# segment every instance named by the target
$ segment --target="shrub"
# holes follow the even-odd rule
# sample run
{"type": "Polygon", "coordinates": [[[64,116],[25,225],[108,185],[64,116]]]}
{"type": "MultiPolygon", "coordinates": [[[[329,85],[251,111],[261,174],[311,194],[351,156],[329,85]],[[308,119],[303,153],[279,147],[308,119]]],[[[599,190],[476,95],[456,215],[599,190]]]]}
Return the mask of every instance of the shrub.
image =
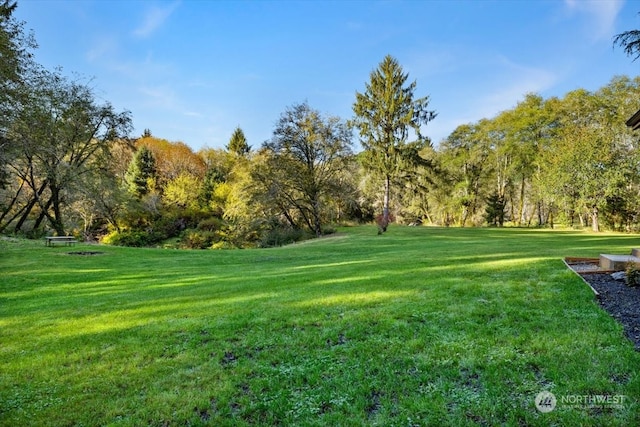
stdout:
{"type": "Polygon", "coordinates": [[[625,273],[625,282],[627,286],[633,287],[640,286],[640,267],[635,263],[628,263],[626,267],[625,273]]]}
{"type": "Polygon", "coordinates": [[[203,230],[187,230],[184,235],[181,241],[181,247],[188,249],[203,249],[210,248],[218,239],[217,233],[213,231],[203,230]]]}
{"type": "Polygon", "coordinates": [[[179,236],[182,231],[186,228],[186,223],[185,219],[172,217],[167,216],[152,222],[149,226],[149,228],[152,228],[155,233],[162,234],[166,238],[175,237],[179,236]]]}
{"type": "Polygon", "coordinates": [[[262,237],[259,246],[264,248],[269,247],[275,247],[284,245],[307,239],[311,237],[310,233],[298,228],[280,226],[267,231],[262,237]]]}
{"type": "Polygon", "coordinates": [[[108,234],[102,238],[102,243],[111,245],[120,246],[140,247],[151,246],[161,241],[165,237],[162,235],[154,232],[138,231],[115,231],[108,234]]]}
{"type": "Polygon", "coordinates": [[[47,235],[47,231],[43,228],[34,228],[36,229],[29,230],[24,232],[24,236],[28,239],[40,239],[46,236],[47,235]]]}
{"type": "Polygon", "coordinates": [[[224,225],[224,221],[218,217],[209,217],[211,218],[204,219],[199,222],[197,226],[197,230],[210,231],[217,231],[222,229],[224,225]]]}
{"type": "Polygon", "coordinates": [[[330,235],[336,233],[337,231],[334,227],[330,226],[323,226],[322,229],[322,235],[330,235]]]}
{"type": "Polygon", "coordinates": [[[250,222],[244,222],[240,221],[236,222],[232,221],[227,222],[223,231],[220,230],[221,238],[229,247],[242,248],[252,248],[260,246],[260,242],[265,230],[269,228],[263,219],[256,219],[250,222]]]}
{"type": "Polygon", "coordinates": [[[495,226],[502,227],[504,224],[506,211],[505,213],[505,209],[506,203],[504,197],[495,192],[489,196],[487,200],[487,204],[485,214],[485,218],[489,226],[495,226]]]}
{"type": "Polygon", "coordinates": [[[182,209],[172,208],[167,210],[161,219],[154,221],[152,225],[154,230],[165,233],[167,237],[176,237],[186,230],[196,228],[200,222],[207,220],[211,217],[211,213],[196,209],[182,209]]]}

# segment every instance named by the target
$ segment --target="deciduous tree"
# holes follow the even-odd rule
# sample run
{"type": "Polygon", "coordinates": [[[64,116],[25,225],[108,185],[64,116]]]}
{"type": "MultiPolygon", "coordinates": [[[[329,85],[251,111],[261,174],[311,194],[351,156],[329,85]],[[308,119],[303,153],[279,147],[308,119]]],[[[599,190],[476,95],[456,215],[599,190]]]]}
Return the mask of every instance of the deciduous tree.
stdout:
{"type": "Polygon", "coordinates": [[[439,169],[442,176],[437,182],[441,185],[449,185],[448,195],[450,202],[455,208],[457,212],[453,213],[457,219],[458,224],[463,227],[475,216],[486,192],[487,183],[490,169],[487,160],[490,155],[490,149],[484,127],[486,120],[479,123],[462,125],[456,128],[440,146],[438,151],[439,169]]]}
{"type": "MultiPolygon", "coordinates": [[[[65,234],[65,225],[63,214],[67,192],[90,171],[100,169],[99,155],[108,152],[115,141],[127,136],[131,128],[130,112],[116,112],[110,104],[98,102],[89,86],[78,81],[70,80],[59,73],[40,70],[29,80],[30,88],[29,96],[16,113],[8,133],[8,138],[19,146],[19,160],[12,163],[13,170],[30,188],[33,202],[39,206],[42,217],[46,217],[57,234],[65,234]]],[[[25,214],[31,210],[32,204],[25,214]]]]}
{"type": "Polygon", "coordinates": [[[278,199],[286,201],[287,205],[298,213],[311,231],[320,236],[322,232],[322,210],[328,199],[339,190],[338,175],[342,168],[345,157],[351,153],[351,132],[347,125],[337,117],[323,118],[318,111],[312,110],[306,102],[289,107],[281,116],[277,123],[271,139],[262,146],[267,153],[270,166],[271,176],[263,175],[262,180],[270,190],[275,192],[278,199]]]}
{"type": "Polygon", "coordinates": [[[168,182],[163,195],[163,199],[168,206],[172,206],[180,208],[190,208],[194,209],[198,207],[198,196],[200,192],[201,182],[198,178],[186,173],[183,173],[176,178],[168,182]]]}
{"type": "Polygon", "coordinates": [[[0,5],[0,189],[4,188],[7,183],[9,172],[6,166],[19,152],[7,135],[8,129],[15,118],[15,114],[24,102],[24,98],[28,91],[28,86],[24,81],[28,72],[34,65],[31,51],[37,47],[35,40],[31,34],[25,33],[22,22],[16,20],[13,15],[17,7],[17,2],[8,0],[1,0],[0,5]]]}
{"type": "MultiPolygon", "coordinates": [[[[167,140],[151,136],[138,139],[136,143],[137,147],[146,146],[153,154],[155,159],[158,178],[158,186],[160,190],[170,181],[185,173],[200,178],[204,178],[206,169],[203,159],[195,153],[189,146],[182,142],[171,142],[167,140]]],[[[198,197],[195,193],[193,197],[198,197]]]]}

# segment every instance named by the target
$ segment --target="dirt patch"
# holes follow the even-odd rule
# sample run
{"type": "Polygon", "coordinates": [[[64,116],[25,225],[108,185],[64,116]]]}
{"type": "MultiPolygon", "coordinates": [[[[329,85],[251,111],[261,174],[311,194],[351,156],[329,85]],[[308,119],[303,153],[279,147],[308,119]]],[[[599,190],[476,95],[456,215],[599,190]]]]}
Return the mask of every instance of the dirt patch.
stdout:
{"type": "Polygon", "coordinates": [[[227,366],[231,365],[238,361],[238,357],[232,352],[230,351],[226,351],[224,355],[220,361],[221,365],[226,367],[227,366]]]}
{"type": "Polygon", "coordinates": [[[366,409],[367,416],[370,418],[374,418],[381,408],[382,407],[381,400],[383,394],[376,390],[372,390],[369,396],[368,403],[366,409]]]}
{"type": "Polygon", "coordinates": [[[104,254],[104,252],[98,251],[75,251],[73,252],[67,252],[68,255],[84,256],[88,256],[99,255],[104,254]]]}

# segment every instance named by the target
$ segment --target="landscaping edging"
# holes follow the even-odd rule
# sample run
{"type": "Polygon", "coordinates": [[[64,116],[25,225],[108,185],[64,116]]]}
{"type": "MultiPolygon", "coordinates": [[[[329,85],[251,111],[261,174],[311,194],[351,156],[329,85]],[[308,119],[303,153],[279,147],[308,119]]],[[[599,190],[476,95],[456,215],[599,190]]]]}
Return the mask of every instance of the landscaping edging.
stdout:
{"type": "Polygon", "coordinates": [[[612,271],[601,270],[598,263],[600,259],[578,258],[564,258],[565,265],[575,273],[593,290],[599,305],[623,326],[624,332],[628,339],[633,343],[636,350],[640,352],[640,287],[630,287],[620,280],[616,280],[611,277],[612,271]],[[595,260],[596,266],[589,268],[589,264],[595,260]]]}

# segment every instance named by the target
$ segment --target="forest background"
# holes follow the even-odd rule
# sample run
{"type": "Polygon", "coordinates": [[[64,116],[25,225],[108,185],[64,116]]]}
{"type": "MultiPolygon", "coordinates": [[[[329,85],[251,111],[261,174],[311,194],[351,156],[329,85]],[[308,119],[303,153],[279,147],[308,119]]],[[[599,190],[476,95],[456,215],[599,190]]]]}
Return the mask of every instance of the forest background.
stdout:
{"type": "Polygon", "coordinates": [[[90,81],[43,68],[32,59],[36,41],[13,16],[17,4],[4,0],[0,5],[0,85],[0,232],[39,237],[48,234],[73,234],[82,239],[134,246],[158,245],[191,248],[218,248],[271,246],[332,232],[334,224],[377,221],[382,233],[390,221],[415,225],[466,226],[585,227],[637,231],[640,226],[640,158],[638,136],[624,124],[640,107],[640,77],[613,76],[608,84],[595,91],[577,89],[560,97],[544,98],[534,93],[525,94],[515,107],[490,118],[459,126],[437,147],[426,136],[428,122],[437,118],[437,108],[430,110],[428,95],[417,99],[418,87],[392,56],[384,57],[354,99],[354,117],[346,119],[322,114],[304,101],[286,108],[276,123],[271,139],[260,144],[248,141],[238,126],[224,149],[204,148],[196,152],[184,143],[165,140],[148,130],[138,137],[131,137],[131,112],[117,110],[96,96],[90,81]],[[364,150],[355,153],[353,141],[357,136],[364,150]]]}

